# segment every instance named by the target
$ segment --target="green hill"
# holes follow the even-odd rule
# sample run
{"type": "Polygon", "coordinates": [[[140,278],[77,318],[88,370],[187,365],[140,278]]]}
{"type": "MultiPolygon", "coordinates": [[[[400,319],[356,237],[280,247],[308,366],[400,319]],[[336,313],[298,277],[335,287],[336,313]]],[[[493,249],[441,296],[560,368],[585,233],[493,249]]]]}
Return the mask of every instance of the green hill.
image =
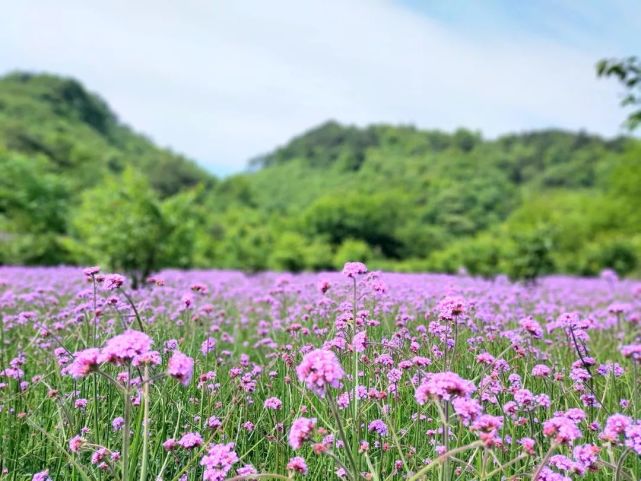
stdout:
{"type": "MultiPolygon", "coordinates": [[[[545,245],[551,259],[543,264],[544,269],[593,274],[607,265],[626,272],[636,269],[641,228],[632,209],[641,199],[633,190],[624,196],[619,185],[622,178],[641,179],[641,153],[639,141],[623,137],[607,140],[591,134],[551,130],[513,134],[486,141],[477,133],[462,129],[450,134],[438,131],[423,131],[410,126],[375,125],[363,128],[328,122],[298,137],[273,152],[253,159],[250,172],[228,179],[215,190],[242,193],[243,201],[221,194],[221,203],[228,205],[236,202],[256,207],[283,229],[329,246],[334,264],[353,256],[369,257],[384,268],[454,270],[463,265],[475,273],[490,274],[498,272],[536,269],[532,265],[515,268],[511,259],[529,257],[519,250],[545,245]]],[[[298,267],[291,259],[284,267],[298,267]]],[[[278,238],[271,248],[278,248],[278,238]]]]}
{"type": "Polygon", "coordinates": [[[105,102],[72,79],[19,73],[0,78],[0,244],[4,244],[0,262],[46,264],[103,262],[126,269],[139,264],[136,248],[147,264],[143,270],[164,266],[302,270],[332,268],[352,259],[366,260],[374,267],[402,270],[432,270],[455,271],[463,267],[476,274],[491,275],[502,272],[527,279],[546,272],[595,273],[608,266],[624,273],[639,273],[641,253],[641,143],[630,138],[605,139],[590,134],[551,130],[513,134],[490,140],[464,128],[451,133],[421,130],[410,126],[374,125],[362,128],[329,121],[250,161],[248,171],[219,181],[186,158],[160,148],[119,121],[105,102]],[[102,230],[86,226],[94,220],[105,224],[102,230]],[[128,214],[118,218],[109,214],[116,208],[128,214]],[[110,234],[119,228],[124,234],[112,238],[110,234]]]}
{"type": "Polygon", "coordinates": [[[43,74],[14,73],[0,78],[0,154],[16,153],[43,159],[52,173],[64,174],[74,183],[74,187],[81,188],[94,184],[107,173],[122,171],[126,165],[133,165],[146,175],[162,195],[171,195],[186,187],[194,185],[210,177],[203,169],[184,157],[156,146],[147,138],[134,132],[120,121],[100,97],[89,92],[76,80],[43,74]]]}

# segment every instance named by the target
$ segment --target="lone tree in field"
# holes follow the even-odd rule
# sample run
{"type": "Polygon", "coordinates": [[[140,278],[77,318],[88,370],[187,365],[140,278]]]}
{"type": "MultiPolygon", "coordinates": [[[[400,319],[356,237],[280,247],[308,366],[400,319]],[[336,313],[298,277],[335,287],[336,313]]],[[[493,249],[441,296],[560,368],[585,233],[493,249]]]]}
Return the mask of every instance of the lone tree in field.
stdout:
{"type": "Polygon", "coordinates": [[[130,276],[134,289],[153,272],[164,267],[187,267],[192,263],[193,245],[193,223],[190,219],[190,194],[180,194],[161,202],[145,177],[131,169],[127,169],[119,176],[109,177],[101,184],[85,192],[73,219],[73,227],[78,241],[74,244],[80,258],[89,263],[98,263],[118,272],[123,272],[130,276]]]}

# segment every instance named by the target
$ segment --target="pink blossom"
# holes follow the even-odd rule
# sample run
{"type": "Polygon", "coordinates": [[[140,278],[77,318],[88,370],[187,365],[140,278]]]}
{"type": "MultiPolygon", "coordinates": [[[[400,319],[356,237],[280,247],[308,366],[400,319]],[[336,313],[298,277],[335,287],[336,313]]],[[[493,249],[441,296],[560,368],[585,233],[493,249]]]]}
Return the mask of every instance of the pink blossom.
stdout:
{"type": "Polygon", "coordinates": [[[49,472],[48,470],[44,470],[33,475],[32,480],[33,481],[51,481],[51,479],[49,476],[49,472]]]}
{"type": "Polygon", "coordinates": [[[185,386],[189,385],[193,375],[194,360],[190,357],[175,349],[168,363],[168,369],[167,371],[170,376],[176,379],[185,386]]]}
{"type": "Polygon", "coordinates": [[[360,262],[347,262],[344,266],[342,272],[346,277],[351,278],[355,278],[360,275],[367,274],[367,269],[366,265],[360,262]]]}
{"type": "Polygon", "coordinates": [[[153,343],[152,339],[149,336],[142,332],[131,329],[108,340],[102,350],[99,358],[100,362],[108,362],[116,364],[124,364],[131,361],[137,356],[147,353],[150,349],[153,343]]]}
{"type": "Polygon", "coordinates": [[[316,418],[310,418],[300,417],[293,422],[289,433],[288,440],[290,446],[295,450],[300,449],[305,441],[307,441],[311,436],[316,425],[316,418]]]}
{"type": "Polygon", "coordinates": [[[415,397],[418,403],[422,405],[426,403],[428,399],[450,400],[456,397],[467,397],[476,389],[473,382],[463,379],[455,373],[451,372],[442,372],[440,373],[428,374],[426,380],[415,390],[415,397]]]}
{"type": "Polygon", "coordinates": [[[215,444],[209,447],[207,454],[202,457],[200,464],[205,467],[203,478],[204,481],[223,481],[235,463],[239,461],[238,455],[234,450],[234,443],[228,443],[226,444],[215,444]]]}
{"type": "Polygon", "coordinates": [[[202,445],[203,440],[200,434],[195,432],[185,433],[178,441],[177,444],[185,449],[193,449],[202,445]]]}
{"type": "Polygon", "coordinates": [[[86,376],[93,371],[97,369],[99,364],[100,350],[96,348],[89,348],[75,353],[73,361],[64,369],[64,372],[75,379],[78,379],[86,376]]]}
{"type": "Polygon", "coordinates": [[[105,289],[110,290],[114,290],[120,287],[125,283],[126,279],[124,276],[117,274],[110,274],[105,276],[103,283],[105,289]]]}
{"type": "Polygon", "coordinates": [[[305,461],[301,456],[297,456],[290,459],[287,465],[287,469],[290,471],[297,472],[304,475],[307,474],[308,469],[305,461]]]}
{"type": "Polygon", "coordinates": [[[69,442],[69,450],[73,453],[78,453],[85,442],[86,442],[84,438],[78,435],[72,437],[69,442]]]}
{"type": "Polygon", "coordinates": [[[276,397],[270,397],[264,401],[264,408],[269,409],[277,410],[281,408],[282,404],[282,402],[276,397]]]}
{"type": "Polygon", "coordinates": [[[340,381],[344,376],[344,372],[336,355],[331,351],[319,349],[306,353],[296,370],[299,380],[306,383],[307,388],[323,398],[327,386],[338,388],[341,386],[340,381]]]}
{"type": "Polygon", "coordinates": [[[581,432],[573,420],[565,416],[556,416],[543,423],[543,434],[548,437],[551,437],[558,444],[572,444],[574,441],[582,436],[581,432]]]}

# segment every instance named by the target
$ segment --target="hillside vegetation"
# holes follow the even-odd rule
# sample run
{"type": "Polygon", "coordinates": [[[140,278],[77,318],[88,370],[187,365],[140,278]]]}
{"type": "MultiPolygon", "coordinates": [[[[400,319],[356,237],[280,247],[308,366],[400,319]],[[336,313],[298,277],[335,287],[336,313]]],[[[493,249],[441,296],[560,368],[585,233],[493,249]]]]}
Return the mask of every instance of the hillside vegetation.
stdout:
{"type": "Polygon", "coordinates": [[[143,276],[162,266],[305,270],[329,269],[358,258],[382,269],[456,271],[462,267],[474,274],[491,275],[503,272],[517,278],[531,278],[550,271],[592,275],[609,266],[622,274],[638,273],[641,256],[641,142],[630,138],[603,139],[597,136],[554,130],[520,133],[485,141],[478,133],[462,129],[452,133],[420,130],[410,126],[377,125],[361,128],[328,122],[299,136],[274,151],[251,160],[248,171],[219,181],[188,159],[160,148],[118,121],[105,102],[71,79],[19,73],[0,78],[0,262],[29,264],[100,263],[143,276]]]}

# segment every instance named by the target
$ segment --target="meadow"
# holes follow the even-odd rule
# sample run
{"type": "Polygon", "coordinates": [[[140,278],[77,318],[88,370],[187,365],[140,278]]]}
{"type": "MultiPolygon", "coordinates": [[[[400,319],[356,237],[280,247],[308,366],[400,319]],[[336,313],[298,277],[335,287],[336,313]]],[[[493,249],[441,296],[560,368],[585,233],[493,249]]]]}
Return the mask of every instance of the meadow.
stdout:
{"type": "Polygon", "coordinates": [[[341,273],[248,275],[234,271],[162,271],[135,291],[126,277],[94,269],[0,267],[0,480],[217,481],[227,479],[461,480],[595,480],[638,481],[641,477],[641,408],[639,370],[641,359],[641,282],[620,279],[610,270],[595,278],[545,277],[532,284],[513,283],[501,276],[491,281],[466,275],[369,273],[364,263],[347,263],[341,273]]]}

